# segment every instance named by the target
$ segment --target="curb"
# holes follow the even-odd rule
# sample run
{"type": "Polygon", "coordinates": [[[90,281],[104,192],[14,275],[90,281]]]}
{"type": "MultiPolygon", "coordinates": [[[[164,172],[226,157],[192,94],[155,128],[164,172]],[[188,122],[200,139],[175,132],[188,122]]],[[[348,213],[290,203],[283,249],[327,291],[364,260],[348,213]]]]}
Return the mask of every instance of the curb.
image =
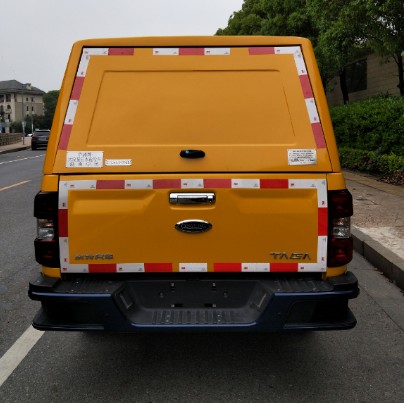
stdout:
{"type": "Polygon", "coordinates": [[[360,254],[385,275],[390,280],[401,289],[404,290],[404,260],[400,257],[386,248],[381,244],[362,232],[357,227],[353,226],[351,232],[353,240],[354,250],[360,254]]]}
{"type": "Polygon", "coordinates": [[[24,146],[19,147],[15,148],[12,148],[4,150],[0,150],[0,154],[5,154],[13,152],[16,152],[29,149],[32,147],[30,145],[26,145],[24,146]]]}

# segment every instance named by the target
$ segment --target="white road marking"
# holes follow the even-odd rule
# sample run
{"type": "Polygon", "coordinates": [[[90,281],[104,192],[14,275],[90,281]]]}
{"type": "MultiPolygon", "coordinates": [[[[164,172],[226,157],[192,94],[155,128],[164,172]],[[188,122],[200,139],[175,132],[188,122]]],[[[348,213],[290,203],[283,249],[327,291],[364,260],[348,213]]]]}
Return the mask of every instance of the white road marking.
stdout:
{"type": "Polygon", "coordinates": [[[6,190],[14,187],[22,185],[31,181],[32,180],[28,180],[24,181],[21,181],[23,182],[16,183],[12,185],[0,188],[0,191],[6,190]]]}
{"type": "Polygon", "coordinates": [[[20,337],[13,345],[0,359],[0,387],[8,378],[18,366],[21,362],[28,354],[29,352],[39,340],[43,336],[44,332],[36,330],[31,325],[20,337]]]}
{"type": "Polygon", "coordinates": [[[46,154],[41,154],[39,155],[34,156],[30,157],[29,157],[13,160],[0,162],[0,165],[5,164],[16,162],[22,161],[30,159],[38,158],[43,156],[46,154]]]}

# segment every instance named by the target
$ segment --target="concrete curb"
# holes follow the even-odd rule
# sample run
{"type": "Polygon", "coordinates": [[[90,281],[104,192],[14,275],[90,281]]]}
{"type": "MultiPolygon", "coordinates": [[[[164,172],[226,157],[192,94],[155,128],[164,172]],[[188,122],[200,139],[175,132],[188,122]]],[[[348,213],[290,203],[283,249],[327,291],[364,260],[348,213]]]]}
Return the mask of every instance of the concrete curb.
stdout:
{"type": "Polygon", "coordinates": [[[351,233],[353,238],[354,247],[355,251],[362,255],[364,257],[373,265],[382,272],[388,278],[401,289],[404,290],[404,260],[400,257],[386,248],[381,244],[369,236],[365,234],[353,225],[351,233]]]}

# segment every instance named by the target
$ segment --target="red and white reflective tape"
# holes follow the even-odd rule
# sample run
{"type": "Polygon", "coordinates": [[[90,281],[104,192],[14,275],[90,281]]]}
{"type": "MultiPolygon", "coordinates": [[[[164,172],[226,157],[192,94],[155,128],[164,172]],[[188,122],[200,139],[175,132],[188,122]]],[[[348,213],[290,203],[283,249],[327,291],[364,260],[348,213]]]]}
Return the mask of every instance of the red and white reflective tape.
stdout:
{"type": "Polygon", "coordinates": [[[285,55],[289,54],[293,55],[297,71],[299,77],[304,98],[305,98],[306,106],[312,128],[314,138],[318,149],[326,148],[325,140],[318,112],[311,85],[303,55],[300,46],[293,46],[289,47],[285,46],[286,47],[257,47],[249,48],[249,55],[266,55],[270,54],[281,55],[285,55]]]}
{"type": "MultiPolygon", "coordinates": [[[[208,273],[208,263],[179,263],[175,271],[173,263],[124,263],[110,264],[106,263],[74,264],[69,264],[67,261],[62,263],[62,273],[170,273],[174,272],[185,273],[208,273]]],[[[325,257],[324,260],[317,263],[266,263],[213,263],[213,272],[229,272],[252,273],[260,272],[264,273],[309,272],[324,272],[326,269],[325,257]]]]}
{"type": "MultiPolygon", "coordinates": [[[[326,146],[324,135],[306,66],[300,46],[262,47],[262,46],[248,48],[249,55],[293,55],[296,68],[299,78],[316,145],[318,149],[325,148],[326,146]]],[[[136,48],[130,47],[125,48],[83,48],[82,54],[73,87],[58,146],[59,150],[67,150],[70,137],[84,81],[90,61],[92,56],[133,56],[136,48]]],[[[152,48],[153,56],[231,56],[231,48],[226,47],[218,48],[192,48],[181,47],[177,48],[152,48]]]]}
{"type": "MultiPolygon", "coordinates": [[[[121,264],[115,264],[116,268],[115,268],[114,272],[123,273],[136,273],[167,272],[172,272],[172,263],[123,263],[121,264]]],[[[95,266],[97,265],[92,265],[95,266]]]]}
{"type": "Polygon", "coordinates": [[[232,179],[228,178],[206,179],[183,179],[161,179],[155,180],[151,179],[137,180],[76,180],[60,181],[59,188],[59,208],[58,213],[60,256],[63,273],[120,273],[165,272],[208,272],[208,264],[204,262],[188,262],[180,263],[174,271],[174,264],[167,262],[163,263],[143,262],[134,263],[128,262],[108,264],[104,255],[84,257],[94,261],[96,263],[84,264],[71,263],[69,259],[68,213],[68,197],[70,191],[91,190],[122,190],[129,191],[133,190],[178,189],[218,189],[222,188],[237,189],[315,189],[317,194],[318,214],[318,236],[317,263],[286,263],[279,261],[279,263],[258,262],[236,263],[213,263],[213,271],[218,272],[294,272],[302,271],[313,272],[324,272],[326,268],[328,221],[327,190],[326,179],[232,179]]]}
{"type": "Polygon", "coordinates": [[[327,187],[325,179],[232,179],[228,178],[200,179],[179,179],[150,179],[128,180],[78,180],[60,181],[59,186],[59,209],[68,209],[68,191],[73,190],[120,189],[132,190],[141,189],[150,189],[218,189],[222,188],[235,189],[317,189],[318,208],[327,208],[327,187]]]}
{"type": "Polygon", "coordinates": [[[73,87],[61,134],[59,142],[58,149],[63,150],[67,150],[70,137],[82,89],[89,64],[92,56],[126,56],[134,54],[134,47],[121,48],[83,48],[82,55],[80,60],[73,87]]]}
{"type": "Polygon", "coordinates": [[[230,48],[195,48],[153,48],[153,55],[156,56],[228,56],[232,53],[230,48]]]}

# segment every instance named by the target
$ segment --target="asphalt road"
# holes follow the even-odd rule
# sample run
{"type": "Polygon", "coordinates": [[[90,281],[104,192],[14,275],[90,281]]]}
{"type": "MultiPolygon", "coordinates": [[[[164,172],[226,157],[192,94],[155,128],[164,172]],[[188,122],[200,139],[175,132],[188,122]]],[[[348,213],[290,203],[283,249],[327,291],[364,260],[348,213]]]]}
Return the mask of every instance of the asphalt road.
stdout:
{"type": "Polygon", "coordinates": [[[27,280],[33,276],[39,270],[34,258],[33,240],[36,232],[36,222],[33,216],[33,198],[39,189],[41,180],[41,172],[44,159],[44,151],[36,151],[26,150],[24,151],[0,155],[0,290],[0,356],[2,356],[5,352],[25,330],[29,325],[32,315],[36,309],[27,298],[27,280]]]}
{"type": "MultiPolygon", "coordinates": [[[[131,335],[64,333],[44,333],[23,360],[0,387],[0,402],[270,402],[404,402],[404,295],[361,257],[356,254],[350,268],[359,278],[361,289],[360,297],[350,303],[358,322],[357,327],[350,331],[301,334],[233,334],[131,335]]],[[[32,216],[33,198],[40,186],[43,151],[27,151],[0,156],[0,358],[4,356],[29,326],[38,305],[27,298],[27,283],[39,269],[34,260],[32,242],[35,235],[35,222],[32,216]]]]}

